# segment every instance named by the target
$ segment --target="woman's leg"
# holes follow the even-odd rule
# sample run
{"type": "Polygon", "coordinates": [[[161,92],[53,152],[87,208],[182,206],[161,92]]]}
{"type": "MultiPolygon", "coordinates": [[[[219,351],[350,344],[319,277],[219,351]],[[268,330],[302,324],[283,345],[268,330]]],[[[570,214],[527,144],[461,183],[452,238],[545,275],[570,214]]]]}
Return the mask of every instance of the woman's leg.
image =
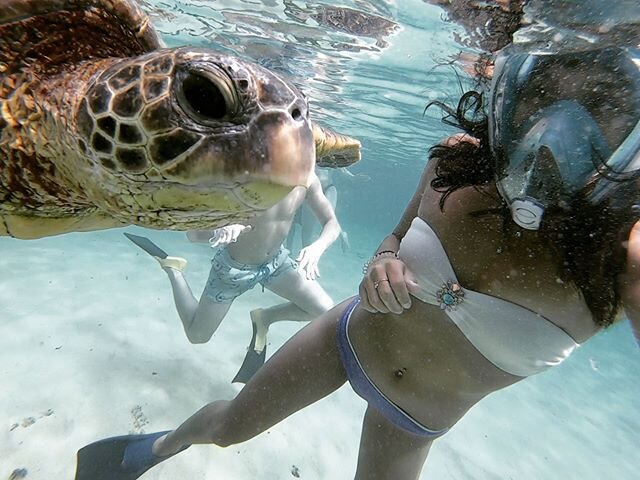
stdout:
{"type": "Polygon", "coordinates": [[[195,298],[182,272],[172,268],[163,268],[167,274],[171,283],[175,305],[183,326],[186,335],[190,342],[195,344],[206,343],[217,329],[231,306],[232,302],[219,303],[211,301],[204,293],[199,301],[195,298]]]}
{"type": "Polygon", "coordinates": [[[361,438],[357,469],[355,480],[418,480],[421,471],[432,443],[433,439],[412,434],[398,428],[381,415],[378,411],[369,406],[366,411],[361,438]]]}
{"type": "Polygon", "coordinates": [[[338,320],[347,302],[330,310],[308,325],[289,340],[255,375],[233,400],[213,402],[205,406],[175,430],[155,443],[153,453],[158,456],[164,456],[176,452],[182,445],[215,443],[220,446],[227,446],[245,441],[257,435],[294,413],[333,392],[345,382],[346,378],[337,347],[336,336],[338,320]]]}

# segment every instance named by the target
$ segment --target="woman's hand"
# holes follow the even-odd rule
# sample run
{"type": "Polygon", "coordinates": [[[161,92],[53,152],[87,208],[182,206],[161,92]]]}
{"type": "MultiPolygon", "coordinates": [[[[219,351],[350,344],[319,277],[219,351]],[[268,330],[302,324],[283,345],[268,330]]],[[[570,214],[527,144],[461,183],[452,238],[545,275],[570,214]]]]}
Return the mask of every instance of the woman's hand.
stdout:
{"type": "Polygon", "coordinates": [[[414,276],[402,260],[395,257],[381,257],[370,264],[360,285],[359,290],[361,305],[364,309],[372,313],[390,313],[399,314],[411,307],[410,292],[418,291],[419,285],[414,281],[414,276]]]}

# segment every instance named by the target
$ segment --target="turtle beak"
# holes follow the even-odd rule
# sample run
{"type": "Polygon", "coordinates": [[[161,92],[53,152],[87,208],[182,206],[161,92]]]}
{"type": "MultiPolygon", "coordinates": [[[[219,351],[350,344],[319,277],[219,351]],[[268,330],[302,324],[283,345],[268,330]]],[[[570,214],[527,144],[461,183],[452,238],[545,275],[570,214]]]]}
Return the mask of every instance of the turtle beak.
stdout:
{"type": "MultiPolygon", "coordinates": [[[[308,121],[276,121],[272,118],[264,118],[263,128],[259,128],[259,135],[262,139],[263,145],[263,172],[269,181],[280,185],[294,187],[299,186],[308,187],[311,181],[311,174],[315,167],[315,144],[311,128],[308,121]]],[[[269,115],[282,115],[279,113],[273,113],[269,115]]]]}

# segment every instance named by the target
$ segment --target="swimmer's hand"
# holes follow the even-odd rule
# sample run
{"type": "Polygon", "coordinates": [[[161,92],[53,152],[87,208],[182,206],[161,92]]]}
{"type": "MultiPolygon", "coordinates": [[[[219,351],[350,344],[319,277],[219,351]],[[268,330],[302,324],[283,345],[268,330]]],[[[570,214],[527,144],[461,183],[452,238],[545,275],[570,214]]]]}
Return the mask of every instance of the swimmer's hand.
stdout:
{"type": "Polygon", "coordinates": [[[370,313],[390,313],[399,314],[411,307],[410,293],[418,291],[419,287],[412,272],[408,268],[402,260],[392,256],[386,256],[378,259],[370,264],[359,288],[359,293],[362,307],[370,313]]]}
{"type": "Polygon", "coordinates": [[[301,250],[296,260],[298,264],[297,271],[304,274],[307,280],[314,280],[320,276],[318,267],[318,263],[325,250],[314,244],[311,244],[301,250]]]}
{"type": "Polygon", "coordinates": [[[236,242],[240,235],[251,230],[251,226],[239,224],[232,224],[217,229],[213,231],[212,235],[209,239],[209,243],[212,248],[236,242]]]}

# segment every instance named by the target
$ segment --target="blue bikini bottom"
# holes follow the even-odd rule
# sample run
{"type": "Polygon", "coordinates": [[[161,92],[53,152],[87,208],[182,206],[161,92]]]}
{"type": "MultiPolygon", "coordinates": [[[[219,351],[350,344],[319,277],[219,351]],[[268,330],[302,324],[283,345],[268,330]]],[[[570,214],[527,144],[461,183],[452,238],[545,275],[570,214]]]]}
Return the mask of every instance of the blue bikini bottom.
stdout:
{"type": "Polygon", "coordinates": [[[439,436],[448,430],[434,431],[422,425],[384,395],[374,384],[364,371],[356,355],[349,338],[348,329],[349,320],[353,311],[359,303],[359,297],[355,297],[347,306],[342,314],[338,327],[337,341],[341,359],[349,381],[354,391],[380,413],[385,418],[399,428],[413,434],[425,437],[439,436]]]}

